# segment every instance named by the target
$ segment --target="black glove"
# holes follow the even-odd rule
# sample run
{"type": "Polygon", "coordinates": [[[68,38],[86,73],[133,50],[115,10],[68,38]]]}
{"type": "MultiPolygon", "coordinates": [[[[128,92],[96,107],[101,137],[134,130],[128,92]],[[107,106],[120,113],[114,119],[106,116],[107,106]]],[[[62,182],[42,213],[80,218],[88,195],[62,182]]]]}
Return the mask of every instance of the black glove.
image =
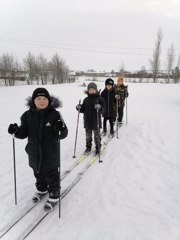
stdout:
{"type": "Polygon", "coordinates": [[[8,128],[8,132],[9,134],[13,134],[17,133],[17,132],[19,128],[17,124],[15,122],[14,124],[10,124],[8,128]]]}
{"type": "Polygon", "coordinates": [[[54,127],[54,131],[58,131],[56,132],[64,130],[66,126],[65,127],[65,123],[61,120],[57,120],[59,121],[55,122],[54,127]]]}
{"type": "Polygon", "coordinates": [[[95,104],[94,107],[96,110],[100,110],[101,109],[101,105],[99,104],[95,104]]]}
{"type": "Polygon", "coordinates": [[[76,110],[79,111],[80,111],[82,105],[80,104],[79,103],[76,107],[76,110]]]}
{"type": "Polygon", "coordinates": [[[126,99],[129,95],[129,93],[127,92],[125,92],[125,97],[126,99]]]}

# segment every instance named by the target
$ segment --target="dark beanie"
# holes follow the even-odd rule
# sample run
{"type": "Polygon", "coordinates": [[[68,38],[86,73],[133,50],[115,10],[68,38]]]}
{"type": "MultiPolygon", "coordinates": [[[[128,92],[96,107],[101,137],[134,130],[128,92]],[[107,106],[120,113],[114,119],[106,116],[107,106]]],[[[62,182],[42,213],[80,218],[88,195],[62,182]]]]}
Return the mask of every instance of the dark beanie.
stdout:
{"type": "Polygon", "coordinates": [[[109,78],[107,80],[106,78],[105,85],[112,85],[113,87],[114,83],[113,79],[109,78]]]}
{"type": "Polygon", "coordinates": [[[90,82],[88,85],[87,89],[89,90],[91,88],[95,89],[97,92],[97,86],[94,82],[90,82]]]}
{"type": "Polygon", "coordinates": [[[34,102],[35,98],[39,96],[43,96],[47,98],[49,101],[49,103],[51,99],[48,91],[46,90],[48,89],[42,88],[36,88],[33,93],[32,96],[32,102],[34,102]]]}

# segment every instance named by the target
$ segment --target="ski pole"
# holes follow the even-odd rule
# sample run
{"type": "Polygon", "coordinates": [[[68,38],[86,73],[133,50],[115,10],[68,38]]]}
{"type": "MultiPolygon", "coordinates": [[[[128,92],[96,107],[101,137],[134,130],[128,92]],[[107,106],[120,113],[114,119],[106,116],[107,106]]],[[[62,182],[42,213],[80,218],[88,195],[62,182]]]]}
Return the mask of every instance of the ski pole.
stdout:
{"type": "Polygon", "coordinates": [[[116,126],[116,134],[117,140],[119,138],[118,135],[118,112],[119,104],[118,106],[119,94],[116,100],[116,109],[117,113],[116,126]]]}
{"type": "Polygon", "coordinates": [[[127,97],[126,99],[126,126],[128,122],[127,111],[127,97]]]}
{"type": "Polygon", "coordinates": [[[16,166],[15,151],[15,139],[14,134],[12,135],[13,139],[13,157],[14,171],[14,183],[15,197],[15,205],[17,205],[17,194],[16,179],[16,166]]]}
{"type": "Polygon", "coordinates": [[[58,169],[59,177],[59,218],[61,218],[61,149],[60,134],[60,130],[59,133],[58,139],[59,145],[59,165],[58,169]]]}
{"type": "MultiPolygon", "coordinates": [[[[78,130],[79,122],[80,108],[78,111],[77,121],[76,132],[75,139],[74,152],[73,158],[76,158],[75,151],[76,153],[76,148],[77,140],[78,130]]],[[[79,100],[79,104],[81,104],[81,100],[79,100]]]]}
{"type": "Polygon", "coordinates": [[[100,158],[101,157],[100,150],[100,132],[99,119],[99,109],[100,108],[96,107],[97,113],[97,124],[98,138],[98,142],[99,154],[98,152],[99,157],[99,163],[103,162],[100,158]]]}

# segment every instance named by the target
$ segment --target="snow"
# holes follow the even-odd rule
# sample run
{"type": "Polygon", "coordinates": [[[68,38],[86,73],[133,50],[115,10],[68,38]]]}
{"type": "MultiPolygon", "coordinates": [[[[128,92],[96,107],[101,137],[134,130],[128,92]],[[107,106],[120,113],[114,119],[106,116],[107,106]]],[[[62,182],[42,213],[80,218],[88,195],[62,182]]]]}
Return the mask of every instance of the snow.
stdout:
{"type": "MultiPolygon", "coordinates": [[[[128,116],[126,125],[126,114],[124,114],[124,124],[119,130],[119,139],[115,138],[110,142],[102,156],[103,163],[97,162],[90,167],[76,186],[61,202],[61,220],[58,216],[58,208],[47,216],[27,238],[33,240],[61,239],[66,240],[171,240],[180,240],[180,146],[180,85],[129,83],[129,95],[127,108],[128,116]]],[[[25,100],[37,86],[16,86],[12,87],[0,87],[0,107],[1,111],[0,126],[0,230],[13,217],[19,214],[23,207],[31,203],[31,197],[35,191],[33,171],[28,165],[28,159],[24,149],[27,140],[15,139],[17,180],[17,188],[18,206],[14,205],[14,187],[13,164],[12,138],[7,132],[8,125],[15,122],[19,123],[21,114],[26,110],[25,100]]],[[[46,86],[50,93],[60,98],[63,102],[63,106],[60,110],[67,124],[69,131],[68,137],[61,142],[61,173],[71,166],[75,160],[72,156],[74,152],[74,145],[77,117],[76,104],[86,96],[84,92],[85,88],[80,86],[80,82],[71,84],[51,85],[46,86]]],[[[43,205],[39,205],[14,228],[1,239],[17,240],[27,224],[34,220],[41,210],[43,205]]],[[[78,157],[85,148],[85,136],[83,126],[83,115],[80,116],[76,154],[78,157]]],[[[62,190],[74,179],[76,175],[88,160],[81,164],[62,182],[62,190]]],[[[99,90],[104,88],[104,82],[97,82],[99,90]]]]}

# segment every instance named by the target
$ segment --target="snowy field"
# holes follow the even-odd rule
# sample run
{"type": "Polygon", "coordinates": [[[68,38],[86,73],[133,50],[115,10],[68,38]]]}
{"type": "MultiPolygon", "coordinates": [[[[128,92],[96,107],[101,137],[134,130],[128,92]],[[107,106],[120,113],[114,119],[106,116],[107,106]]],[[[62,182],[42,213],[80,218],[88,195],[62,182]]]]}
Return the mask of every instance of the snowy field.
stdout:
{"type": "MultiPolygon", "coordinates": [[[[119,139],[115,138],[109,143],[104,153],[101,157],[104,162],[100,164],[97,162],[91,166],[77,185],[61,202],[61,219],[58,218],[58,208],[47,216],[26,239],[33,240],[47,240],[51,239],[72,240],[180,240],[180,109],[180,85],[148,84],[129,83],[128,114],[128,124],[124,115],[125,124],[119,130],[119,139]]],[[[24,148],[27,141],[15,139],[17,176],[17,188],[18,206],[14,205],[14,190],[12,138],[7,132],[8,125],[15,122],[19,123],[21,114],[26,110],[25,100],[37,86],[16,86],[12,87],[0,87],[0,107],[1,111],[0,126],[0,229],[9,222],[11,218],[19,214],[22,208],[31,203],[31,197],[35,191],[34,180],[32,170],[28,165],[28,160],[24,148]]],[[[63,102],[63,108],[60,110],[69,129],[69,136],[61,142],[61,170],[62,174],[75,161],[72,157],[74,150],[74,145],[77,117],[76,104],[86,96],[84,93],[85,87],[81,87],[79,82],[71,84],[51,85],[46,86],[50,93],[60,98],[63,102]]],[[[39,205],[14,228],[5,235],[1,240],[11,240],[20,239],[21,233],[27,224],[31,223],[36,216],[42,209],[43,205],[39,205]]],[[[76,155],[80,155],[85,148],[85,138],[83,126],[83,116],[80,114],[80,119],[76,155]]],[[[88,160],[78,166],[62,183],[62,190],[67,186],[88,160]]],[[[104,82],[97,82],[98,88],[104,89],[104,82]]]]}

